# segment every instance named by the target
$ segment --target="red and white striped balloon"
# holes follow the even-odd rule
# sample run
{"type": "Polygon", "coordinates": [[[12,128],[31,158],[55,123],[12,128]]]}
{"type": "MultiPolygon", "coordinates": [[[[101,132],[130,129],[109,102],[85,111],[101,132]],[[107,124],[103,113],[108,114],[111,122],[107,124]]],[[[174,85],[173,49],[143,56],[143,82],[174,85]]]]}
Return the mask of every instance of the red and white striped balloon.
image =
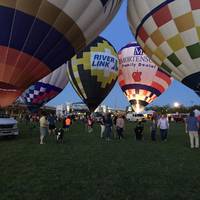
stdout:
{"type": "Polygon", "coordinates": [[[118,81],[121,88],[128,100],[132,106],[135,112],[142,112],[146,106],[152,102],[166,90],[172,82],[172,78],[156,66],[144,53],[142,49],[138,44],[134,43],[130,43],[121,49],[118,54],[120,64],[119,67],[119,76],[118,81]]]}

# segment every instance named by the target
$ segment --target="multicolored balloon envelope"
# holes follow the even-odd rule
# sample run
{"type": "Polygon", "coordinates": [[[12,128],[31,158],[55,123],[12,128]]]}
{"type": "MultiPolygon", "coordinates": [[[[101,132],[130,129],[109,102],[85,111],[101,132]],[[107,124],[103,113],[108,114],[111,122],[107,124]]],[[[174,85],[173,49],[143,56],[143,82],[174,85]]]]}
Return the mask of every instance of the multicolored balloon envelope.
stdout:
{"type": "Polygon", "coordinates": [[[75,55],[75,53],[81,50],[95,38],[99,35],[99,34],[111,20],[116,13],[120,6],[122,0],[81,0],[0,0],[0,28],[1,26],[0,38],[0,106],[3,107],[10,104],[27,88],[33,83],[42,78],[60,66],[75,55]]]}
{"type": "Polygon", "coordinates": [[[28,109],[33,112],[37,111],[39,108],[48,102],[55,97],[64,89],[68,82],[68,78],[66,76],[67,71],[67,67],[66,64],[64,64],[53,72],[48,75],[39,81],[30,86],[22,95],[20,99],[21,99],[23,103],[27,105],[28,109]]]}
{"type": "Polygon", "coordinates": [[[196,0],[128,0],[128,17],[130,26],[134,34],[136,39],[148,56],[159,66],[169,74],[196,92],[200,97],[200,2],[196,0]]]}
{"type": "Polygon", "coordinates": [[[152,102],[166,90],[171,83],[171,79],[169,75],[168,75],[156,66],[144,53],[142,49],[137,43],[131,43],[121,49],[118,54],[119,60],[119,76],[118,81],[120,86],[128,100],[132,106],[135,112],[139,112],[143,111],[145,106],[152,102]]]}
{"type": "Polygon", "coordinates": [[[101,103],[111,90],[115,84],[118,76],[118,60],[117,53],[113,46],[105,39],[101,37],[96,38],[87,48],[85,48],[83,52],[79,53],[71,59],[68,63],[68,73],[69,79],[71,83],[76,91],[86,104],[90,110],[90,111],[94,111],[97,106],[101,103]]]}

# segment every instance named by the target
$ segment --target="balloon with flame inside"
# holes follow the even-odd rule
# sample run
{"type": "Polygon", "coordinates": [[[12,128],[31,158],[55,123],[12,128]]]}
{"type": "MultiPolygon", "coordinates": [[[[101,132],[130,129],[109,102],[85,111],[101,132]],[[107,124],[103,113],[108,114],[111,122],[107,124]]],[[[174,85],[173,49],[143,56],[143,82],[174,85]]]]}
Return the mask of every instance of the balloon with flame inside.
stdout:
{"type": "Polygon", "coordinates": [[[121,49],[118,54],[119,60],[119,74],[118,81],[121,88],[131,105],[135,112],[142,112],[146,106],[152,102],[166,90],[172,81],[171,77],[161,70],[146,56],[141,48],[138,44],[134,43],[130,43],[121,49]]]}

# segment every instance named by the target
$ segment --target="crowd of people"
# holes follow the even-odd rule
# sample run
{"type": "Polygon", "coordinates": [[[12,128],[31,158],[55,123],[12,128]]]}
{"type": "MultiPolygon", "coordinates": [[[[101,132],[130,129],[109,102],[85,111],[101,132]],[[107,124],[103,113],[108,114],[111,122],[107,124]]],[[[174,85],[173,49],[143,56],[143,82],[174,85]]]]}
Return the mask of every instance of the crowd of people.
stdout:
{"type": "MultiPolygon", "coordinates": [[[[121,114],[115,115],[112,118],[110,113],[107,114],[102,116],[98,122],[100,125],[100,138],[104,138],[109,141],[113,138],[123,139],[125,138],[124,134],[125,124],[125,116],[121,114]]],[[[166,114],[162,114],[161,116],[156,115],[151,118],[149,130],[151,139],[154,142],[158,140],[158,135],[160,135],[160,141],[166,142],[168,137],[169,127],[170,127],[169,120],[166,114]]],[[[200,119],[194,116],[194,112],[191,112],[189,116],[185,120],[185,131],[189,136],[190,146],[192,149],[195,148],[199,148],[199,144],[200,124],[200,119]]],[[[142,121],[137,121],[134,129],[135,139],[139,141],[144,140],[144,125],[142,121]]],[[[92,118],[88,115],[87,122],[88,132],[93,132],[91,131],[93,123],[92,118]]]]}
{"type": "MultiPolygon", "coordinates": [[[[85,116],[78,117],[80,118],[78,119],[85,123],[85,129],[88,133],[92,133],[94,124],[95,123],[99,124],[100,128],[100,138],[110,141],[112,139],[117,139],[121,140],[126,138],[124,133],[126,122],[125,115],[121,114],[121,113],[113,115],[110,113],[102,114],[97,121],[92,115],[88,114],[85,116]]],[[[24,115],[25,122],[30,121],[35,122],[39,122],[40,126],[40,144],[44,144],[46,142],[45,139],[47,135],[56,135],[58,140],[60,138],[63,142],[63,135],[65,131],[67,132],[69,131],[73,121],[76,120],[71,116],[67,116],[61,119],[59,119],[51,113],[47,115],[44,111],[40,116],[32,116],[24,115]],[[60,129],[57,126],[57,121],[62,121],[60,129]],[[61,135],[58,137],[59,133],[61,135]]],[[[169,122],[167,115],[163,114],[160,116],[156,115],[152,116],[151,120],[149,124],[149,129],[145,129],[148,130],[150,138],[154,142],[158,140],[165,142],[168,140],[169,122]]],[[[200,120],[194,116],[194,112],[191,112],[189,116],[185,119],[185,129],[188,134],[190,143],[190,148],[199,148],[200,121],[200,120]]],[[[137,121],[132,132],[136,140],[140,141],[144,140],[144,123],[141,121],[137,121]]]]}
{"type": "MultiPolygon", "coordinates": [[[[123,139],[125,138],[124,134],[125,124],[125,116],[122,114],[118,114],[111,117],[111,115],[110,113],[104,116],[104,114],[99,121],[100,127],[101,127],[100,136],[102,138],[106,138],[104,139],[109,140],[113,137],[114,138],[123,139]]],[[[166,141],[169,127],[169,124],[168,119],[166,115],[162,115],[160,118],[152,117],[152,119],[150,125],[150,130],[152,142],[157,140],[157,129],[161,130],[160,131],[161,141],[166,141]]],[[[136,140],[143,140],[144,138],[143,136],[144,126],[143,122],[138,120],[134,129],[135,136],[136,140]]]]}
{"type": "Polygon", "coordinates": [[[39,120],[40,128],[40,144],[45,144],[45,139],[47,135],[52,135],[56,136],[56,141],[59,142],[59,141],[63,142],[63,140],[64,130],[69,131],[70,127],[72,123],[72,120],[70,116],[64,117],[62,119],[62,127],[57,127],[57,124],[58,118],[56,117],[52,114],[47,115],[44,111],[42,114],[41,112],[41,116],[39,120]]]}

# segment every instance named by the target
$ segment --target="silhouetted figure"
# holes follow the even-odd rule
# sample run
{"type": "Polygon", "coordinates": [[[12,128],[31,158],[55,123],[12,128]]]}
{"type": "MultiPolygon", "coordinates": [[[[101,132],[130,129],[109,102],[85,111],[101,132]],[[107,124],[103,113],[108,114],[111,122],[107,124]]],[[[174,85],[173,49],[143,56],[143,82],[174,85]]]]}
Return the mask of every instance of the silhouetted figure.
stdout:
{"type": "Polygon", "coordinates": [[[194,116],[194,112],[191,112],[189,117],[187,118],[186,123],[186,131],[189,135],[190,141],[190,147],[193,148],[199,148],[199,137],[198,133],[199,125],[198,119],[194,116]]]}
{"type": "Polygon", "coordinates": [[[150,125],[151,139],[152,141],[156,141],[156,136],[157,128],[157,124],[156,119],[152,118],[151,124],[150,125]]]}
{"type": "Polygon", "coordinates": [[[118,136],[119,139],[125,138],[124,137],[123,133],[124,129],[125,123],[124,119],[122,115],[120,115],[117,117],[116,124],[116,129],[118,136]]]}
{"type": "Polygon", "coordinates": [[[111,135],[113,123],[112,120],[111,115],[112,114],[108,113],[105,118],[105,132],[106,140],[110,141],[109,140],[111,139],[111,135]]]}
{"type": "Polygon", "coordinates": [[[144,128],[141,122],[142,121],[139,121],[136,126],[134,130],[135,132],[136,140],[142,140],[143,138],[143,132],[144,128]]]}
{"type": "Polygon", "coordinates": [[[160,132],[161,140],[163,141],[167,141],[168,130],[169,128],[169,124],[167,116],[164,114],[163,114],[159,120],[158,121],[157,127],[158,126],[160,130],[160,132]]]}

